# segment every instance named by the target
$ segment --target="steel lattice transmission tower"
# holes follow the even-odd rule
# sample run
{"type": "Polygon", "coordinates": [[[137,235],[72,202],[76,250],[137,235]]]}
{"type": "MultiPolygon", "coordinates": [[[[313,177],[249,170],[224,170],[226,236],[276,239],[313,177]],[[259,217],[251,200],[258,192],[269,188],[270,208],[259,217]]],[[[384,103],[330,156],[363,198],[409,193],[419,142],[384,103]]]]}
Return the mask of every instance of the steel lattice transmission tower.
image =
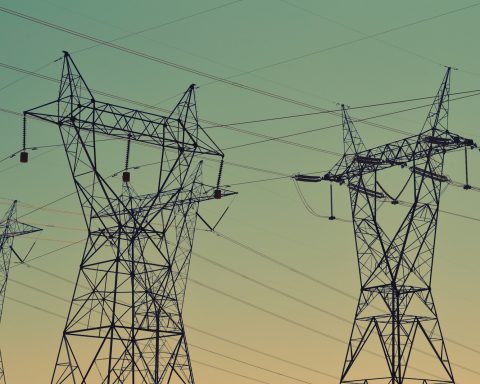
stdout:
{"type": "Polygon", "coordinates": [[[202,183],[202,158],[211,158],[223,164],[223,154],[198,123],[194,86],[190,86],[171,113],[163,116],[105,103],[95,99],[69,54],[65,52],[58,99],[24,113],[29,116],[53,123],[59,127],[69,165],[87,227],[88,233],[75,289],[51,382],[56,384],[147,383],[193,384],[194,380],[182,316],[182,310],[199,203],[234,193],[220,188],[220,172],[216,186],[208,186],[202,183]],[[137,194],[130,184],[129,159],[130,143],[157,148],[158,170],[148,176],[153,185],[148,194],[137,194]],[[127,157],[121,183],[107,176],[99,159],[116,156],[112,151],[108,157],[97,148],[102,139],[121,139],[126,145],[127,157]]]}
{"type": "Polygon", "coordinates": [[[340,380],[341,384],[420,384],[455,383],[431,290],[432,274],[440,200],[443,184],[450,180],[443,172],[445,153],[477,147],[473,141],[450,132],[448,128],[448,113],[450,86],[450,67],[446,73],[420,134],[370,149],[366,148],[345,108],[343,110],[344,156],[320,179],[347,185],[349,189],[353,225],[360,277],[361,290],[352,331],[340,380]],[[420,342],[434,356],[438,370],[432,374],[411,374],[413,365],[412,356],[420,342]],[[387,201],[406,209],[399,226],[388,232],[378,219],[379,204],[387,201]],[[393,181],[391,172],[396,172],[395,181],[400,176],[406,180],[398,194],[388,193],[381,183],[384,179],[389,183],[393,181]],[[379,364],[372,355],[372,348],[376,348],[376,354],[385,357],[385,365],[379,364]],[[399,200],[402,194],[408,194],[411,204],[399,200]]]}
{"type": "MultiPolygon", "coordinates": [[[[15,256],[22,264],[24,261],[13,247],[15,237],[26,235],[41,231],[41,229],[31,225],[20,222],[17,219],[17,201],[15,200],[4,215],[0,222],[0,252],[1,256],[0,275],[0,323],[2,318],[10,267],[12,260],[12,256],[15,256]]],[[[2,355],[0,351],[0,384],[5,384],[6,382],[2,355]]]]}

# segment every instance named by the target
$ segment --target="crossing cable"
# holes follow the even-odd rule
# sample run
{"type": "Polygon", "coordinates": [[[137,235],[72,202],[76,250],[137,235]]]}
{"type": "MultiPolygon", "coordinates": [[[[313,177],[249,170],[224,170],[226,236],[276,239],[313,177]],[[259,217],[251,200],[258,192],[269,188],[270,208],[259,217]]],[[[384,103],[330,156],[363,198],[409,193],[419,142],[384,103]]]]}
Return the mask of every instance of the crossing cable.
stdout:
{"type": "MultiPolygon", "coordinates": [[[[231,76],[230,78],[224,78],[214,75],[192,68],[163,59],[143,52],[134,50],[105,40],[52,23],[5,7],[0,6],[0,11],[20,18],[29,21],[84,39],[100,44],[152,61],[162,64],[203,77],[215,80],[212,82],[221,82],[235,87],[283,101],[310,109],[322,111],[327,109],[299,101],[267,91],[256,88],[230,80],[238,75],[231,76]]],[[[399,130],[377,123],[367,122],[366,124],[408,135],[407,132],[399,130]]],[[[335,113],[334,116],[340,116],[340,113],[335,113]]]]}
{"type": "Polygon", "coordinates": [[[338,380],[338,377],[332,375],[320,370],[297,363],[267,352],[254,348],[242,343],[228,339],[210,332],[205,331],[187,324],[188,329],[208,336],[224,342],[255,353],[286,363],[309,371],[320,374],[324,376],[333,378],[338,380]]]}
{"type": "MultiPolygon", "coordinates": [[[[235,361],[265,371],[300,382],[311,384],[311,382],[301,379],[276,371],[251,363],[238,359],[228,355],[217,352],[195,344],[189,343],[189,346],[235,361]]],[[[62,297],[47,291],[38,288],[20,281],[12,279],[13,282],[24,287],[38,292],[66,303],[70,303],[70,301],[62,297]]],[[[297,364],[285,359],[280,359],[285,362],[320,374],[329,377],[337,379],[337,377],[324,372],[297,364]]],[[[215,337],[227,342],[232,343],[231,340],[226,339],[194,327],[186,326],[201,333],[215,337]]],[[[235,345],[240,346],[245,349],[249,349],[258,353],[266,355],[272,358],[277,359],[274,355],[269,354],[238,343],[233,342],[235,345]]],[[[28,306],[41,310],[41,308],[10,297],[9,299],[28,306]]],[[[47,313],[51,314],[62,319],[66,317],[47,310],[47,313]]],[[[57,278],[61,278],[62,280],[72,284],[75,284],[68,279],[64,279],[55,274],[50,274],[57,278]]],[[[38,268],[39,271],[46,272],[43,270],[38,268]]]]}
{"type": "MultiPolygon", "coordinates": [[[[11,296],[4,296],[9,300],[22,305],[50,315],[61,319],[66,320],[65,316],[30,303],[18,299],[11,296]]],[[[191,360],[198,364],[204,365],[212,368],[238,376],[244,378],[264,384],[272,384],[272,383],[248,376],[229,370],[213,365],[196,360],[191,360]]],[[[260,369],[270,371],[272,370],[265,369],[258,367],[260,369]]],[[[248,365],[249,363],[244,362],[248,365]]],[[[306,382],[301,380],[299,381],[306,382]]]]}
{"type": "MultiPolygon", "coordinates": [[[[291,2],[287,0],[278,0],[291,7],[295,8],[301,11],[312,15],[348,30],[364,36],[369,36],[368,34],[356,28],[350,26],[341,22],[332,19],[312,10],[291,2]]],[[[368,37],[387,46],[388,46],[407,53],[417,57],[434,64],[438,66],[444,67],[445,65],[433,59],[390,42],[376,37],[368,37]]]]}
{"type": "MultiPolygon", "coordinates": [[[[246,244],[232,238],[216,230],[214,234],[247,251],[257,256],[281,267],[288,271],[293,272],[293,273],[313,282],[356,302],[359,298],[343,290],[325,282],[311,275],[277,259],[246,244]]],[[[445,338],[448,342],[456,345],[476,353],[476,354],[480,354],[480,350],[471,347],[451,339],[445,338]]]]}
{"type": "MultiPolygon", "coordinates": [[[[326,109],[319,111],[278,116],[259,119],[228,123],[217,123],[204,119],[198,119],[202,122],[208,123],[211,125],[202,127],[204,129],[235,126],[247,124],[259,123],[294,118],[314,116],[325,114],[337,113],[343,111],[340,109],[326,109]]],[[[428,96],[418,97],[366,104],[357,106],[350,106],[348,110],[356,110],[372,108],[419,101],[435,99],[436,95],[428,96]]],[[[146,108],[163,112],[172,112],[168,109],[164,108],[144,102],[124,97],[118,95],[103,91],[92,89],[93,93],[146,108]]],[[[32,71],[8,64],[0,62],[0,67],[25,74],[52,82],[59,83],[58,79],[32,71]]],[[[480,92],[480,89],[473,89],[473,90],[454,92],[449,93],[452,96],[480,92]]],[[[431,106],[430,103],[425,106],[431,106]]]]}
{"type": "MultiPolygon", "coordinates": [[[[270,139],[263,140],[247,143],[224,148],[224,150],[228,150],[246,147],[247,146],[255,145],[275,140],[289,138],[311,133],[325,130],[333,128],[341,127],[343,123],[338,123],[329,125],[317,128],[315,128],[299,132],[274,137],[270,139]]],[[[352,122],[357,123],[364,123],[369,120],[393,115],[398,114],[429,107],[432,105],[430,104],[424,104],[424,105],[412,107],[376,115],[365,118],[352,118],[352,122]]],[[[456,101],[480,95],[480,91],[472,94],[451,99],[450,98],[450,102],[456,101]]],[[[411,136],[410,132],[409,134],[405,133],[406,135],[411,136]]]]}
{"type": "MultiPolygon", "coordinates": [[[[188,279],[196,284],[220,294],[242,303],[245,305],[252,307],[258,310],[285,321],[303,328],[310,331],[318,334],[333,341],[343,344],[345,344],[343,340],[321,331],[286,317],[265,309],[261,307],[242,299],[224,292],[208,285],[201,283],[196,280],[190,278],[188,279]]],[[[423,373],[425,373],[431,376],[436,376],[431,373],[422,369],[412,366],[411,368],[423,373]]],[[[367,350],[366,352],[376,357],[383,358],[383,355],[367,350]]],[[[65,319],[63,316],[57,314],[57,316],[61,317],[65,319]]],[[[35,269],[42,270],[36,266],[35,269]]],[[[49,273],[51,275],[55,275],[50,273],[49,273]]],[[[37,309],[41,307],[36,307],[37,309]]]]}
{"type": "MultiPolygon", "coordinates": [[[[257,67],[253,69],[234,76],[232,77],[238,77],[282,65],[296,61],[322,53],[330,51],[346,46],[394,32],[427,22],[439,18],[470,9],[479,6],[480,2],[477,2],[466,6],[458,8],[442,13],[431,16],[381,31],[355,39],[347,41],[323,48],[291,58],[278,61],[277,62],[257,67]]],[[[202,86],[208,85],[206,84],[202,86]]]]}
{"type": "MultiPolygon", "coordinates": [[[[243,0],[236,0],[218,5],[186,16],[182,16],[173,20],[162,23],[158,25],[151,26],[135,32],[130,32],[126,34],[113,39],[108,42],[112,43],[132,37],[151,31],[155,30],[174,24],[178,22],[183,21],[202,15],[208,14],[218,10],[245,1],[243,0]]],[[[74,54],[81,53],[94,48],[104,45],[105,44],[99,43],[94,45],[77,50],[71,53],[74,54]]]]}
{"type": "MultiPolygon", "coordinates": [[[[216,231],[214,233],[218,236],[222,237],[228,241],[249,251],[269,261],[281,266],[286,269],[323,286],[333,291],[356,301],[356,297],[344,291],[322,281],[285,263],[279,261],[271,257],[244,244],[216,231]]],[[[82,239],[70,244],[38,256],[30,260],[31,261],[43,257],[80,243],[84,241],[84,239],[82,239]]],[[[446,339],[447,341],[479,354],[480,354],[480,351],[453,340],[449,339],[446,339]]],[[[60,277],[46,271],[44,271],[54,277],[60,277]]],[[[400,204],[404,204],[403,200],[400,204]]],[[[63,279],[65,281],[69,280],[63,279]]]]}
{"type": "MultiPolygon", "coordinates": [[[[21,216],[22,217],[29,215],[37,211],[46,209],[47,207],[52,205],[76,194],[73,192],[66,195],[61,196],[54,200],[37,207],[31,211],[21,216]]],[[[290,175],[283,175],[278,177],[264,179],[248,181],[230,184],[232,186],[255,183],[279,180],[284,179],[290,179],[293,177],[290,175]]],[[[462,214],[455,212],[443,210],[440,210],[440,212],[450,215],[474,221],[480,221],[480,218],[475,217],[462,214]]],[[[229,163],[229,165],[239,166],[256,171],[272,173],[274,172],[266,170],[248,166],[242,166],[238,164],[233,163],[229,163]]],[[[158,162],[154,162],[132,167],[136,169],[147,166],[158,164],[158,162]]],[[[463,187],[463,184],[455,181],[450,181],[449,183],[455,186],[459,187],[463,187]]],[[[55,210],[55,212],[65,213],[69,213],[73,214],[78,215],[78,213],[72,212],[68,212],[60,210],[55,210]]],[[[322,173],[322,171],[317,172],[306,173],[308,174],[315,174],[322,173]]],[[[480,190],[478,187],[473,187],[472,190],[476,191],[480,190]]],[[[338,221],[343,221],[350,222],[346,218],[338,221]]],[[[410,204],[407,202],[401,202],[404,204],[410,204]]],[[[28,205],[32,207],[31,203],[26,205],[28,205]]],[[[115,174],[109,177],[114,177],[116,173],[115,174]]],[[[329,218],[325,215],[326,216],[321,218],[329,218]]],[[[12,199],[6,199],[10,201],[12,199]]]]}
{"type": "MultiPolygon", "coordinates": [[[[341,43],[292,58],[283,60],[273,63],[257,67],[229,77],[226,79],[231,79],[254,73],[263,70],[295,61],[308,57],[339,48],[359,42],[369,39],[378,37],[385,34],[400,30],[439,18],[469,9],[480,5],[480,2],[478,2],[464,7],[458,8],[439,14],[424,18],[411,22],[395,27],[369,35],[365,35],[361,38],[347,41],[341,43]]],[[[201,85],[203,87],[219,82],[215,80],[201,85]]],[[[463,70],[463,72],[475,75],[479,75],[475,73],[463,70]]],[[[316,108],[309,105],[303,105],[307,108],[315,109],[316,108]]],[[[427,58],[430,61],[440,64],[432,60],[427,58]]],[[[371,122],[366,124],[373,125],[371,122]]],[[[411,51],[405,50],[411,53],[411,51]]],[[[422,55],[414,54],[418,56],[422,55]]]]}
{"type": "MultiPolygon", "coordinates": [[[[213,354],[252,367],[286,378],[299,382],[309,384],[314,384],[312,382],[288,375],[287,374],[270,369],[230,356],[192,343],[188,343],[188,346],[213,354]]],[[[57,295],[33,286],[22,282],[15,279],[10,280],[19,285],[24,287],[41,293],[45,295],[67,303],[71,301],[57,295]]],[[[65,317],[61,315],[57,314],[59,318],[65,319],[65,317]]],[[[332,374],[332,378],[335,378],[332,374]]],[[[52,313],[49,311],[50,314],[54,314],[52,313]]]]}
{"type": "MultiPolygon", "coordinates": [[[[235,126],[249,124],[256,124],[265,122],[269,122],[281,120],[292,119],[303,117],[317,116],[323,114],[341,112],[341,109],[330,109],[330,110],[311,112],[269,117],[265,118],[221,124],[201,127],[204,129],[208,129],[222,127],[235,126]]],[[[420,97],[375,103],[356,106],[350,106],[348,110],[356,110],[373,108],[413,102],[417,101],[430,100],[437,96],[427,96],[425,97],[420,97]]],[[[461,95],[475,93],[480,93],[480,89],[472,89],[474,90],[455,92],[451,92],[449,96],[461,95]]],[[[427,104],[419,107],[419,108],[430,107],[432,104],[427,104]]],[[[394,113],[400,113],[404,111],[402,110],[399,112],[394,113]]]]}
{"type": "MultiPolygon", "coordinates": [[[[238,347],[270,358],[276,360],[316,373],[324,376],[333,378],[337,380],[337,376],[332,375],[314,368],[306,366],[302,364],[291,361],[277,355],[272,354],[252,347],[242,343],[229,339],[223,337],[218,335],[187,324],[186,323],[187,328],[194,331],[208,336],[224,342],[238,347]]],[[[25,287],[36,290],[44,294],[65,302],[70,303],[70,301],[51,293],[21,282],[15,280],[15,284],[16,283],[25,287]]],[[[73,282],[58,275],[53,274],[53,277],[58,278],[68,283],[73,284],[73,282]]],[[[42,269],[38,269],[40,272],[51,274],[46,271],[42,269]]],[[[61,315],[57,316],[65,320],[65,317],[61,315]]]]}
{"type": "MultiPolygon", "coordinates": [[[[223,265],[199,254],[193,250],[192,254],[201,259],[209,263],[263,287],[283,296],[321,312],[344,322],[351,323],[347,319],[314,305],[255,279],[247,276],[223,265]]],[[[321,335],[334,341],[344,342],[337,338],[298,322],[298,321],[290,319],[276,313],[263,308],[250,302],[210,286],[192,278],[188,279],[196,284],[248,306],[273,316],[321,335]]],[[[34,266],[27,264],[27,266],[53,277],[68,283],[73,284],[75,283],[58,275],[34,266]]],[[[459,364],[453,363],[452,365],[480,376],[480,372],[468,368],[459,364]]],[[[447,341],[478,353],[475,349],[449,339],[447,341]]],[[[14,281],[28,288],[37,289],[26,284],[14,281]]],[[[416,349],[415,350],[425,355],[430,356],[427,352],[416,349]]],[[[49,294],[48,292],[39,289],[40,293],[49,294]]],[[[67,302],[67,299],[60,299],[67,302]]]]}
{"type": "MultiPolygon", "coordinates": [[[[335,341],[339,341],[341,340],[323,332],[310,327],[296,321],[275,313],[238,297],[228,294],[222,291],[191,278],[189,279],[196,284],[244,304],[288,322],[324,336],[335,341]]],[[[315,309],[319,310],[324,313],[347,322],[349,321],[334,314],[300,300],[284,292],[260,282],[255,279],[246,277],[245,275],[238,273],[218,263],[201,256],[196,252],[191,252],[196,256],[228,271],[234,273],[239,276],[273,291],[315,309]]],[[[37,270],[64,281],[73,284],[73,282],[37,267],[27,264],[27,266],[32,267],[37,270]]],[[[480,373],[469,368],[458,364],[452,364],[457,367],[479,375],[480,373]]],[[[463,347],[463,344],[449,340],[448,341],[463,347]]],[[[426,352],[421,350],[416,350],[419,352],[428,356],[430,355],[426,352]]],[[[469,350],[476,351],[472,348],[468,347],[469,350]]]]}
{"type": "MultiPolygon", "coordinates": [[[[277,137],[273,137],[243,129],[236,127],[237,125],[258,123],[272,121],[294,118],[309,116],[327,113],[337,113],[340,111],[336,109],[334,110],[323,110],[311,113],[298,114],[259,119],[241,122],[225,124],[219,124],[203,119],[198,120],[211,125],[204,127],[204,129],[221,127],[244,134],[265,138],[263,140],[227,148],[225,149],[233,149],[271,141],[277,141],[285,144],[316,151],[323,152],[328,154],[337,156],[339,154],[334,152],[320,148],[285,140],[285,138],[296,136],[341,126],[341,124],[336,124],[297,133],[277,137]]],[[[118,96],[105,92],[96,90],[92,90],[94,93],[144,107],[158,110],[164,112],[171,112],[167,109],[158,107],[134,100],[118,96]]],[[[402,103],[431,99],[436,96],[430,96],[428,97],[412,98],[408,99],[378,103],[354,107],[349,109],[359,109],[383,106],[402,103]]],[[[357,118],[353,121],[368,124],[369,120],[405,112],[430,106],[430,104],[426,104],[418,107],[410,108],[360,119],[357,118]]],[[[57,79],[26,70],[0,62],[0,67],[29,74],[53,82],[58,83],[57,79]]],[[[467,97],[476,96],[480,93],[480,89],[451,93],[451,95],[458,95],[476,93],[467,97]]],[[[383,129],[397,133],[409,135],[406,131],[385,127],[383,129]]],[[[1,107],[0,111],[21,116],[21,113],[9,110],[1,107]]]]}
{"type": "MultiPolygon", "coordinates": [[[[229,161],[224,161],[224,164],[245,169],[261,172],[283,177],[291,177],[288,174],[271,170],[268,170],[248,165],[245,165],[229,161]]],[[[19,116],[19,115],[23,115],[18,112],[14,111],[8,109],[0,108],[0,111],[3,112],[19,116]]],[[[146,164],[142,164],[131,168],[138,168],[143,167],[149,165],[155,165],[161,163],[157,161],[158,162],[154,162],[146,164]]],[[[206,160],[212,162],[219,162],[222,160],[212,159],[206,157],[198,156],[206,160]]],[[[338,155],[338,153],[330,151],[322,150],[316,147],[315,150],[320,151],[326,152],[326,153],[338,155]]],[[[148,147],[152,147],[152,145],[145,143],[137,143],[140,145],[148,147]]],[[[268,136],[252,133],[255,136],[268,137],[268,136]]],[[[63,147],[63,144],[55,145],[56,149],[57,148],[63,147]]],[[[109,139],[110,140],[122,140],[117,138],[109,139]]],[[[307,147],[299,143],[298,146],[307,147]]],[[[7,157],[12,159],[12,154],[7,157]]],[[[314,148],[313,146],[308,149],[314,148]]]]}
{"type": "MultiPolygon", "coordinates": [[[[131,37],[147,32],[158,29],[183,21],[221,9],[235,4],[245,0],[235,0],[230,2],[229,2],[188,15],[184,16],[156,25],[135,32],[131,32],[127,34],[111,40],[111,42],[122,40],[131,37]]],[[[9,87],[32,75],[30,74],[25,74],[25,75],[11,82],[0,88],[0,92],[9,87]]],[[[91,49],[100,46],[100,44],[96,44],[91,46],[80,49],[71,53],[75,54],[80,53],[91,49]]],[[[33,71],[38,72],[44,69],[57,61],[55,60],[44,65],[33,71]]],[[[82,17],[86,17],[83,14],[82,17]]]]}
{"type": "MultiPolygon", "coordinates": [[[[243,299],[233,295],[227,293],[223,291],[203,283],[197,280],[190,277],[189,280],[195,284],[224,296],[260,311],[287,322],[310,331],[318,334],[324,337],[337,342],[344,343],[341,339],[338,338],[326,333],[284,316],[269,310],[263,308],[255,304],[243,299]]],[[[458,367],[469,371],[476,374],[480,375],[480,372],[477,372],[470,369],[457,364],[453,364],[458,367]]],[[[35,266],[34,269],[45,272],[54,277],[57,277],[57,275],[41,269],[35,266]]],[[[421,353],[430,356],[426,351],[417,350],[421,353]]],[[[373,352],[369,351],[370,354],[381,357],[382,356],[373,352]]],[[[419,371],[430,374],[430,373],[420,370],[422,369],[414,368],[419,371]]],[[[69,280],[59,277],[63,280],[68,282],[69,280]]],[[[194,254],[198,256],[198,253],[192,252],[194,254]]],[[[343,320],[348,322],[348,320],[344,319],[343,320]]],[[[330,313],[331,317],[334,315],[330,313]]],[[[325,311],[321,312],[329,313],[325,311]]],[[[74,283],[70,281],[70,283],[74,283]]]]}

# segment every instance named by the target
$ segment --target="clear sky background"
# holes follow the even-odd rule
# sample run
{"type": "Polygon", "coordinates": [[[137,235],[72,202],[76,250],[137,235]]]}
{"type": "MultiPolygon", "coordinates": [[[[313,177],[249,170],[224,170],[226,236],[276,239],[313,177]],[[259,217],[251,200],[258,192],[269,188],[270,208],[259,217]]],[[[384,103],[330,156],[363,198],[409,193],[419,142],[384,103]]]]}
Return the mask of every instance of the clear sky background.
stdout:
{"type": "MultiPolygon", "coordinates": [[[[480,89],[479,2],[458,0],[384,1],[244,0],[238,1],[61,1],[3,0],[1,6],[108,41],[152,27],[149,31],[115,42],[122,46],[254,88],[253,92],[104,46],[92,47],[96,43],[0,12],[0,95],[1,159],[19,150],[21,118],[13,114],[54,99],[58,85],[34,76],[24,76],[23,69],[59,79],[61,50],[69,50],[91,88],[171,109],[180,95],[192,82],[199,86],[197,93],[200,117],[215,123],[233,123],[314,111],[318,108],[337,109],[340,102],[351,107],[435,95],[447,65],[458,68],[452,75],[452,92],[480,89]],[[265,96],[266,91],[287,99],[265,96]]],[[[198,383],[336,383],[342,367],[354,312],[359,283],[351,223],[329,221],[310,214],[302,204],[289,175],[299,172],[319,172],[332,166],[343,149],[339,126],[289,138],[299,146],[274,141],[228,149],[262,139],[223,127],[210,128],[210,134],[227,155],[223,181],[240,193],[234,200],[206,203],[200,211],[213,222],[231,202],[230,209],[217,230],[245,246],[204,231],[198,230],[184,310],[195,376],[198,383]],[[302,275],[260,256],[265,255],[307,275],[302,275]],[[297,298],[293,301],[277,290],[297,298]]],[[[12,267],[0,337],[9,384],[49,381],[74,285],[82,250],[81,243],[32,261],[31,266],[12,267]]],[[[440,319],[458,383],[468,384],[480,381],[480,354],[478,276],[478,235],[480,227],[479,193],[449,186],[443,196],[435,262],[433,286],[440,319]]],[[[12,199],[18,199],[20,215],[74,191],[62,149],[44,149],[32,152],[29,166],[19,166],[17,157],[0,162],[1,206],[6,210],[12,199]]],[[[33,258],[80,240],[86,236],[77,199],[73,196],[23,218],[26,222],[45,227],[33,251],[33,258]]],[[[420,130],[427,112],[425,108],[372,120],[378,125],[357,124],[368,147],[404,137],[392,128],[414,134],[420,130]]],[[[281,136],[338,124],[340,118],[326,113],[311,116],[235,126],[256,135],[281,136]]],[[[451,102],[450,130],[480,142],[478,96],[451,102]]],[[[28,145],[59,144],[58,129],[32,121],[29,125],[28,145]]],[[[310,204],[321,215],[328,215],[328,185],[301,186],[310,204]]],[[[351,111],[359,119],[427,103],[423,101],[351,111]]],[[[464,182],[462,153],[447,157],[446,173],[453,179],[464,182]]],[[[335,216],[349,219],[349,205],[345,188],[335,187],[335,216]]],[[[479,186],[480,153],[471,153],[471,184],[479,186]]],[[[125,152],[110,150],[107,154],[113,170],[122,167],[125,152]]],[[[140,165],[150,160],[146,154],[133,150],[131,162],[140,165]]],[[[216,168],[206,163],[206,181],[214,184],[216,168]]],[[[18,248],[27,250],[33,238],[17,240],[18,248]]],[[[433,360],[425,357],[424,370],[434,369],[433,360]]]]}

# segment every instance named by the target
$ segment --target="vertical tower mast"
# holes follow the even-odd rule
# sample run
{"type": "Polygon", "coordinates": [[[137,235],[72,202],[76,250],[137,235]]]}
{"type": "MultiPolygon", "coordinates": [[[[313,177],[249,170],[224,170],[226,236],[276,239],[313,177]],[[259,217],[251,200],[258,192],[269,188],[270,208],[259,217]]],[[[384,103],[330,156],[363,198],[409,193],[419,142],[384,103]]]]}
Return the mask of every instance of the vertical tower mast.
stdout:
{"type": "MultiPolygon", "coordinates": [[[[29,234],[41,231],[41,229],[31,225],[20,222],[17,219],[17,201],[15,200],[4,215],[0,222],[0,252],[1,256],[0,267],[0,324],[1,322],[4,309],[4,304],[12,256],[13,255],[17,258],[19,262],[23,262],[23,261],[13,247],[15,237],[29,234]]],[[[0,384],[5,384],[6,382],[2,355],[0,351],[0,384]]]]}
{"type": "Polygon", "coordinates": [[[322,179],[348,185],[361,287],[354,323],[340,380],[341,384],[420,384],[455,383],[432,294],[432,268],[434,256],[440,199],[443,184],[450,180],[443,173],[445,154],[450,151],[477,147],[473,141],[451,133],[448,129],[448,108],[450,88],[450,68],[448,68],[420,134],[367,150],[346,110],[342,105],[345,153],[333,168],[322,179]],[[388,201],[398,205],[398,195],[395,199],[387,193],[380,183],[379,176],[389,170],[402,167],[408,169],[407,180],[400,193],[410,190],[412,199],[407,212],[394,233],[387,233],[382,226],[378,217],[378,203],[388,201]],[[433,356],[437,364],[437,370],[431,374],[425,372],[425,367],[416,366],[412,358],[421,338],[429,350],[424,352],[433,356]],[[365,363],[371,354],[385,357],[385,366],[374,361],[365,363]],[[412,369],[419,369],[422,375],[412,374],[412,369]],[[372,351],[370,346],[377,346],[377,350],[372,351]],[[361,359],[364,365],[358,366],[361,359]]]}
{"type": "Polygon", "coordinates": [[[88,231],[88,236],[52,379],[54,384],[104,383],[193,384],[194,380],[182,316],[182,310],[199,202],[234,193],[202,183],[202,157],[223,160],[223,154],[198,123],[194,86],[190,86],[172,112],[166,117],[102,102],[95,99],[68,53],[65,53],[59,96],[57,100],[26,112],[26,116],[33,116],[56,124],[59,128],[70,168],[88,231]],[[130,184],[129,162],[130,144],[154,147],[158,152],[159,165],[157,175],[150,175],[151,193],[138,194],[130,184]],[[105,173],[101,158],[105,160],[105,154],[99,151],[100,137],[127,141],[127,157],[120,189],[105,173]]]}

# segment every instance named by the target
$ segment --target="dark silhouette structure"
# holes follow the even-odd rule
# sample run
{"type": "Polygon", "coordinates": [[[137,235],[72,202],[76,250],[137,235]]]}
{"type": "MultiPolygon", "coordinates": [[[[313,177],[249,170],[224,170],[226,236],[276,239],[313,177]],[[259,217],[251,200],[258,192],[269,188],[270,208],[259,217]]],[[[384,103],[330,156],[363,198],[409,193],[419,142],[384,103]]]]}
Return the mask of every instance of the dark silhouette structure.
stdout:
{"type": "MultiPolygon", "coordinates": [[[[41,231],[41,229],[31,225],[20,222],[17,219],[17,201],[14,201],[4,215],[0,222],[0,251],[1,255],[0,266],[0,323],[2,318],[7,286],[12,258],[14,256],[22,263],[25,259],[18,254],[13,247],[15,237],[26,235],[41,231]]],[[[5,384],[6,382],[2,355],[0,351],[0,384],[5,384]]]]}
{"type": "Polygon", "coordinates": [[[348,185],[360,277],[361,289],[353,327],[340,380],[341,384],[434,384],[455,382],[431,291],[432,273],[442,185],[450,180],[443,172],[445,154],[449,152],[473,148],[477,145],[471,140],[448,131],[448,118],[451,68],[448,68],[421,132],[416,135],[370,149],[366,148],[344,106],[343,111],[344,155],[321,180],[348,185]],[[405,208],[406,213],[398,227],[389,232],[381,225],[378,215],[380,204],[386,202],[405,208]],[[411,359],[419,344],[437,360],[438,368],[433,376],[422,370],[423,366],[414,366],[418,371],[426,373],[420,375],[408,369],[415,364],[411,359]],[[390,184],[400,179],[407,180],[400,185],[398,194],[389,193],[382,185],[383,180],[390,184]],[[379,364],[375,358],[370,362],[372,352],[385,357],[385,365],[379,364]],[[412,201],[407,204],[399,198],[406,193],[412,201]]]}
{"type": "Polygon", "coordinates": [[[198,211],[199,202],[234,194],[219,187],[224,155],[198,123],[194,86],[190,86],[170,114],[163,116],[102,102],[94,97],[70,56],[65,51],[58,99],[28,111],[24,115],[53,123],[59,128],[73,179],[87,227],[88,233],[77,281],[51,382],[57,384],[118,384],[122,383],[149,384],[193,384],[194,380],[182,315],[182,310],[198,211]],[[157,151],[158,169],[136,186],[150,185],[148,194],[139,194],[132,188],[129,161],[133,143],[137,148],[152,147],[157,151]],[[111,145],[120,141],[127,154],[121,183],[107,175],[104,170],[118,152],[98,149],[99,144],[111,145]],[[202,184],[202,158],[216,159],[221,164],[216,186],[202,184]]]}

